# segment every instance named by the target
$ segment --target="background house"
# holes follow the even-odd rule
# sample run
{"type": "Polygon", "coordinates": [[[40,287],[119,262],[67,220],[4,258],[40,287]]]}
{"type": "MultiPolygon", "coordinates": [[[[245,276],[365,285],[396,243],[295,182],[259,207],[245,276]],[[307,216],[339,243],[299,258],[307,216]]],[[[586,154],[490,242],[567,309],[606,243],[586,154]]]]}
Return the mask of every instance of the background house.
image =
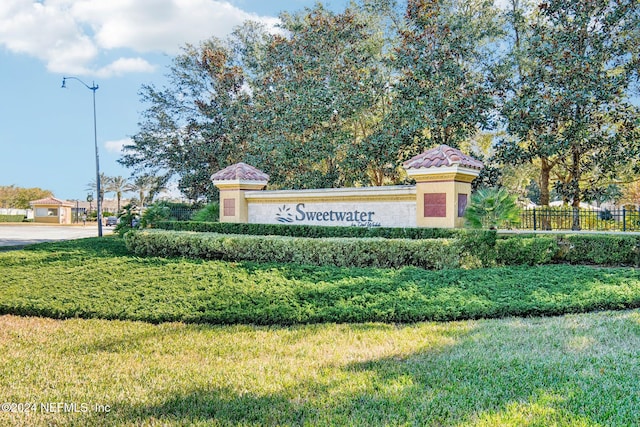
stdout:
{"type": "Polygon", "coordinates": [[[71,224],[72,220],[72,208],[76,205],[72,202],[51,197],[41,199],[29,202],[34,212],[34,221],[39,223],[60,224],[71,224]]]}

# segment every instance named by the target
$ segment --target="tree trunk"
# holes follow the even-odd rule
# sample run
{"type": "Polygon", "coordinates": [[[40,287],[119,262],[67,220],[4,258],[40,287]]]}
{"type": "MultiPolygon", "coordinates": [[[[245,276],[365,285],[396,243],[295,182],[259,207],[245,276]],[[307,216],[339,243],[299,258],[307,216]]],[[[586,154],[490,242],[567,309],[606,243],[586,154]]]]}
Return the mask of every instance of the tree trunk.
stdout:
{"type": "Polygon", "coordinates": [[[573,209],[572,222],[572,230],[577,231],[581,230],[579,210],[581,198],[579,185],[580,165],[579,166],[580,158],[580,154],[577,148],[574,147],[572,154],[571,180],[572,194],[572,205],[573,209]]]}
{"type": "Polygon", "coordinates": [[[552,166],[551,166],[547,158],[541,158],[540,184],[539,182],[540,190],[540,205],[547,208],[543,209],[540,215],[540,230],[551,230],[551,225],[549,207],[550,197],[549,186],[550,174],[552,166]]]}

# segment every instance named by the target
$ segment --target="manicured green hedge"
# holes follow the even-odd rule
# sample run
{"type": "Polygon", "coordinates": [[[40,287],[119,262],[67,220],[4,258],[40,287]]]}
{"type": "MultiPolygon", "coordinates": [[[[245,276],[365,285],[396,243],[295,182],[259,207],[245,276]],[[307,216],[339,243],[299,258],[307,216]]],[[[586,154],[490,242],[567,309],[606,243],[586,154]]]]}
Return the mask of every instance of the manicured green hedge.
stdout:
{"type": "Polygon", "coordinates": [[[372,238],[395,239],[457,239],[461,247],[462,258],[462,265],[473,267],[487,267],[495,264],[495,252],[496,232],[492,230],[449,229],[435,228],[351,227],[269,224],[250,224],[228,223],[163,221],[156,224],[156,228],[165,230],[205,232],[262,236],[282,236],[312,238],[372,238]]]}
{"type": "Polygon", "coordinates": [[[599,235],[591,234],[559,234],[540,236],[520,236],[498,239],[496,243],[496,261],[498,265],[538,265],[552,263],[564,263],[621,266],[640,265],[640,239],[633,235],[603,234],[599,235]]]}
{"type": "Polygon", "coordinates": [[[0,215],[0,222],[23,222],[26,216],[22,215],[0,215]]]}
{"type": "Polygon", "coordinates": [[[343,267],[386,267],[397,268],[405,266],[415,266],[427,269],[441,269],[456,268],[460,266],[460,254],[462,250],[459,239],[393,239],[371,238],[331,238],[319,239],[276,236],[225,235],[213,233],[202,233],[156,230],[130,231],[124,237],[128,249],[137,255],[144,256],[183,256],[192,258],[219,259],[232,261],[281,262],[292,262],[297,264],[328,265],[343,267]]]}
{"type": "MultiPolygon", "coordinates": [[[[502,236],[498,239],[495,231],[400,228],[327,227],[253,224],[167,222],[160,225],[165,228],[186,229],[193,231],[214,231],[227,235],[226,239],[232,239],[233,235],[244,235],[248,239],[238,239],[244,245],[241,254],[234,249],[240,243],[234,243],[232,249],[226,248],[216,256],[206,255],[210,249],[204,251],[205,255],[195,255],[201,252],[194,240],[190,243],[193,247],[188,250],[183,248],[172,254],[199,257],[252,260],[277,260],[309,263],[319,265],[386,266],[418,265],[427,268],[447,268],[451,266],[468,268],[489,267],[499,265],[540,265],[552,263],[561,263],[624,266],[640,264],[640,237],[631,235],[606,234],[600,235],[586,234],[530,235],[502,236]],[[427,255],[432,258],[437,251],[435,247],[445,244],[450,246],[443,250],[443,259],[433,263],[425,262],[422,254],[416,254],[412,257],[407,254],[399,255],[398,244],[405,249],[411,247],[411,241],[429,241],[427,255]],[[369,240],[365,245],[388,248],[373,250],[358,248],[354,256],[364,259],[375,258],[375,261],[364,261],[359,263],[349,257],[359,238],[369,240]],[[300,242],[282,244],[272,239],[277,236],[302,238],[300,242]],[[289,255],[293,247],[308,253],[303,260],[289,255]],[[270,242],[269,255],[259,255],[265,240],[270,242]],[[458,249],[457,262],[452,262],[450,250],[454,247],[458,249]],[[287,256],[272,258],[276,247],[287,256]],[[327,249],[326,239],[333,239],[331,249],[327,249]],[[390,242],[398,239],[405,243],[390,242]],[[337,249],[338,241],[342,242],[337,249]]],[[[164,255],[148,250],[147,255],[164,255]]]]}
{"type": "Polygon", "coordinates": [[[182,231],[210,232],[224,234],[273,235],[300,237],[325,238],[330,237],[350,237],[369,238],[378,237],[382,238],[421,239],[452,238],[470,232],[467,230],[432,228],[358,227],[321,226],[307,225],[261,224],[253,224],[183,221],[159,221],[153,228],[169,230],[182,231]]]}
{"type": "Polygon", "coordinates": [[[575,264],[621,265],[638,265],[640,251],[639,246],[640,242],[638,237],[629,235],[612,235],[608,234],[598,235],[586,235],[579,234],[560,236],[558,240],[561,249],[557,259],[575,264]]]}
{"type": "Polygon", "coordinates": [[[496,242],[496,263],[499,265],[536,265],[549,264],[557,258],[559,247],[556,237],[534,237],[530,238],[514,237],[504,239],[498,239],[496,242]]]}

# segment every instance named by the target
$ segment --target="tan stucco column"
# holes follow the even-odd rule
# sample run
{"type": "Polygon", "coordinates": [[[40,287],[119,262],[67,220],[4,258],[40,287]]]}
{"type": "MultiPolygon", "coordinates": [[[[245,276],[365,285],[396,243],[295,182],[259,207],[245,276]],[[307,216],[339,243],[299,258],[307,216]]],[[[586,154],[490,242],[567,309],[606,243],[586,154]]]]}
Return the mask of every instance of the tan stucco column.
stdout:
{"type": "Polygon", "coordinates": [[[226,168],[212,175],[211,179],[220,192],[220,222],[244,223],[248,223],[248,205],[245,195],[245,191],[258,190],[262,190],[267,186],[269,177],[268,175],[252,166],[242,163],[237,163],[226,168]]]}
{"type": "Polygon", "coordinates": [[[458,150],[444,145],[425,152],[409,160],[403,164],[409,177],[416,180],[416,225],[420,227],[441,228],[460,228],[464,226],[464,213],[471,194],[471,183],[479,174],[483,166],[481,162],[464,154],[458,150]]]}
{"type": "Polygon", "coordinates": [[[471,183],[477,176],[480,171],[455,166],[447,168],[421,169],[408,171],[409,176],[416,180],[416,223],[418,227],[445,228],[460,228],[464,226],[464,214],[471,192],[471,183]]]}

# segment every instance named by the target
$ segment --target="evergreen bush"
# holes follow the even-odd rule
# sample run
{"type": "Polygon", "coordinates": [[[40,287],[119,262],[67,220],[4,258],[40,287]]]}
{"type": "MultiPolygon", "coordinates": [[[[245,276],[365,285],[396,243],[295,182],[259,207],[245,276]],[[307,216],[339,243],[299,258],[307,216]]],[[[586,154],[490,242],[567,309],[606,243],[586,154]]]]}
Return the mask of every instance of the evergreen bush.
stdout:
{"type": "Polygon", "coordinates": [[[609,234],[597,235],[589,235],[577,234],[575,235],[565,235],[559,237],[560,252],[559,255],[560,260],[575,264],[619,265],[638,265],[639,257],[639,242],[637,237],[626,235],[613,235],[609,234]]]}
{"type": "Polygon", "coordinates": [[[24,215],[0,215],[0,222],[22,222],[26,219],[24,215]]]}
{"type": "Polygon", "coordinates": [[[199,210],[192,216],[191,220],[197,222],[217,222],[219,218],[219,203],[215,202],[217,203],[212,203],[208,204],[203,208],[199,210]]]}
{"type": "Polygon", "coordinates": [[[370,237],[412,239],[454,238],[460,235],[467,235],[475,233],[487,233],[490,237],[496,233],[492,231],[468,230],[432,228],[360,227],[351,227],[304,225],[263,224],[230,223],[185,221],[158,221],[153,228],[178,231],[186,231],[209,232],[227,234],[274,235],[297,237],[325,238],[330,237],[370,237]]]}
{"type": "MultiPolygon", "coordinates": [[[[421,255],[410,256],[391,253],[397,244],[390,240],[413,241],[452,241],[457,249],[457,264],[446,261],[433,264],[470,268],[490,267],[498,265],[539,265],[553,263],[589,264],[619,266],[640,264],[640,241],[636,236],[622,235],[589,235],[585,234],[567,235],[560,234],[539,236],[531,234],[497,238],[496,230],[404,228],[386,228],[332,227],[301,225],[219,223],[203,222],[176,222],[167,221],[157,223],[157,227],[174,231],[192,231],[227,235],[226,239],[247,253],[262,251],[263,237],[286,237],[306,239],[303,249],[310,253],[304,257],[305,262],[323,265],[358,265],[401,266],[401,259],[407,260],[405,265],[418,265],[422,262],[429,268],[441,268],[424,261],[416,261],[421,255]],[[341,264],[339,259],[332,264],[329,255],[324,253],[326,247],[322,239],[349,240],[365,239],[387,249],[382,251],[370,248],[353,253],[365,259],[372,257],[377,259],[373,264],[341,264]],[[232,240],[243,235],[249,239],[232,240]],[[315,250],[318,254],[314,261],[313,254],[315,250]],[[389,256],[387,262],[382,259],[389,256]],[[250,242],[251,246],[244,246],[250,242]]],[[[213,258],[227,258],[233,251],[224,256],[209,246],[202,249],[213,258]]],[[[337,255],[333,258],[350,259],[344,248],[334,249],[337,255]]],[[[289,254],[279,260],[297,262],[296,256],[289,254]]],[[[240,259],[259,260],[255,257],[242,255],[240,259]]],[[[284,251],[290,250],[293,244],[279,247],[284,251]]],[[[271,241],[269,254],[274,251],[275,241],[271,241]]],[[[357,244],[353,242],[350,250],[355,250],[357,244]]],[[[448,259],[449,253],[445,250],[444,258],[448,259]]],[[[264,257],[266,261],[274,260],[268,257],[274,254],[264,257]]],[[[197,247],[204,243],[191,243],[197,247]]],[[[402,248],[409,247],[410,243],[405,243],[402,248]]],[[[151,252],[147,255],[163,255],[151,252]]],[[[198,251],[192,247],[188,252],[198,251]]]]}
{"type": "Polygon", "coordinates": [[[125,235],[125,241],[128,249],[137,255],[170,257],[181,256],[192,258],[219,259],[230,261],[291,262],[298,264],[329,265],[344,267],[382,267],[399,268],[405,266],[413,266],[429,269],[447,269],[459,267],[462,247],[458,239],[394,239],[372,238],[295,238],[283,236],[264,236],[232,235],[155,230],[137,230],[129,232],[125,235]]]}
{"type": "Polygon", "coordinates": [[[553,261],[558,253],[559,247],[556,237],[548,237],[513,237],[506,239],[500,239],[496,241],[496,262],[500,265],[540,265],[547,264],[553,261]]]}

